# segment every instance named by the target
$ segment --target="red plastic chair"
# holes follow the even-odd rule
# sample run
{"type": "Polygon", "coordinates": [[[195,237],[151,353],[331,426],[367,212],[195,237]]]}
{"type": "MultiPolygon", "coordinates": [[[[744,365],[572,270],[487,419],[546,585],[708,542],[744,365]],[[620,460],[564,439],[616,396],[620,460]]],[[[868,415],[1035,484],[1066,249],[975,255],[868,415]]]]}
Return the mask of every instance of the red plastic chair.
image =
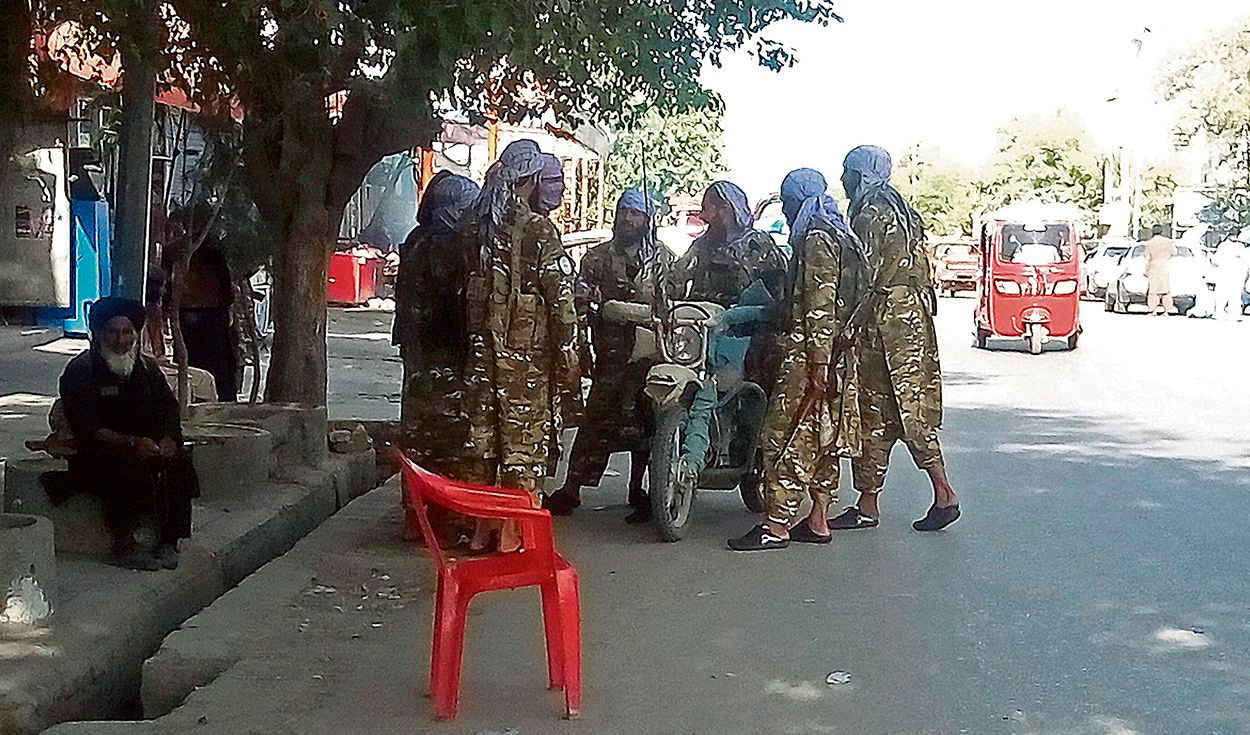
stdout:
{"type": "Polygon", "coordinates": [[[408,515],[415,515],[437,567],[436,613],[431,654],[430,689],[437,719],[451,719],[457,715],[462,657],[468,604],[475,595],[484,591],[540,586],[546,642],[550,689],[565,691],[565,717],[571,719],[580,716],[580,616],[577,571],[555,551],[551,516],[547,511],[533,508],[529,493],[514,489],[477,486],[452,480],[430,473],[397,451],[408,515]],[[430,503],[466,516],[514,521],[520,525],[523,551],[480,558],[448,559],[437,543],[425,508],[430,503]]]}

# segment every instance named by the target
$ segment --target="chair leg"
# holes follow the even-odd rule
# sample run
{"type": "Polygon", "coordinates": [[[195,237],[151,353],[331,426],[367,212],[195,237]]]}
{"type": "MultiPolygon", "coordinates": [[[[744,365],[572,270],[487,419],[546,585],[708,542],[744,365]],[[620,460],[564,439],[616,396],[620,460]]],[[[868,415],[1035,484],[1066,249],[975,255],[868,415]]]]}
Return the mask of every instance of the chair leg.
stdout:
{"type": "Polygon", "coordinates": [[[433,690],[435,714],[436,719],[446,720],[455,718],[457,714],[468,601],[465,593],[452,578],[444,582],[442,599],[439,604],[439,660],[435,663],[437,683],[433,690]]]}
{"type": "Polygon", "coordinates": [[[563,689],[565,684],[563,641],[563,624],[560,592],[555,582],[541,585],[542,611],[545,634],[547,659],[549,675],[549,689],[554,690],[563,689]]]}
{"type": "Polygon", "coordinates": [[[443,575],[439,574],[436,584],[435,611],[431,642],[428,690],[429,696],[433,699],[437,699],[439,665],[442,657],[442,650],[445,645],[443,630],[443,617],[442,613],[444,600],[444,584],[443,575]]]}
{"type": "Polygon", "coordinates": [[[560,593],[565,681],[565,718],[574,720],[580,716],[581,702],[580,615],[579,591],[576,570],[570,567],[557,573],[556,582],[560,593]]]}

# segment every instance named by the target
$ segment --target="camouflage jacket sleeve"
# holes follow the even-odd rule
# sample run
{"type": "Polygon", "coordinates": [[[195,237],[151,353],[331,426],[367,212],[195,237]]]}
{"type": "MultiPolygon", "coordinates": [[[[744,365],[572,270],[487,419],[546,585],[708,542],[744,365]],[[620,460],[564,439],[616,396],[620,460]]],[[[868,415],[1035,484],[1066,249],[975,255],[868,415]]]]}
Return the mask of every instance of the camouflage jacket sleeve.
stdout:
{"type": "Polygon", "coordinates": [[[592,304],[597,303],[602,299],[600,266],[601,258],[598,245],[588,250],[582,259],[580,270],[576,277],[574,289],[575,304],[578,317],[584,322],[589,316],[592,304]]]}
{"type": "Polygon", "coordinates": [[[832,364],[835,340],[843,327],[838,323],[836,303],[840,270],[839,251],[828,233],[817,231],[808,235],[804,244],[804,266],[800,275],[801,313],[808,359],[814,364],[832,364]]]}
{"type": "Polygon", "coordinates": [[[548,311],[548,332],[557,351],[576,353],[577,316],[574,301],[575,269],[571,258],[564,249],[559,235],[554,226],[544,217],[535,220],[530,233],[538,247],[539,260],[538,265],[540,286],[548,311]]]}

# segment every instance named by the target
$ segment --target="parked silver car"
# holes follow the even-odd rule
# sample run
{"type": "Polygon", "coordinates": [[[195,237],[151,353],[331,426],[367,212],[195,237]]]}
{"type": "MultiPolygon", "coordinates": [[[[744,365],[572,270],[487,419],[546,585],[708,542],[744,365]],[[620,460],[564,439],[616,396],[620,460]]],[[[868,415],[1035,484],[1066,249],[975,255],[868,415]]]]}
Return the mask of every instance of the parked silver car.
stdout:
{"type": "Polygon", "coordinates": [[[1099,241],[1086,257],[1081,270],[1081,284],[1083,297],[1093,300],[1104,300],[1109,286],[1113,281],[1113,276],[1118,273],[1117,267],[1119,261],[1136,243],[1124,237],[1099,241]]]}

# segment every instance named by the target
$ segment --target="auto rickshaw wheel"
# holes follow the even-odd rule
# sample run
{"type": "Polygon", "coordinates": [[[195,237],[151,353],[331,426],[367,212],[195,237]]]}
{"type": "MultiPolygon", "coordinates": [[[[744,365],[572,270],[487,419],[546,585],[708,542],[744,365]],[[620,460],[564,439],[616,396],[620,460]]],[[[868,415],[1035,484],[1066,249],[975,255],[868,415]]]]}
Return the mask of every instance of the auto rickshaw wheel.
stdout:
{"type": "Polygon", "coordinates": [[[1030,353],[1035,355],[1040,354],[1043,350],[1045,342],[1041,326],[1037,324],[1030,325],[1028,336],[1027,334],[1030,353]]]}
{"type": "Polygon", "coordinates": [[[976,344],[979,349],[986,349],[990,334],[989,330],[978,327],[976,337],[976,344]]]}
{"type": "Polygon", "coordinates": [[[1070,336],[1067,340],[1067,346],[1069,351],[1075,350],[1077,348],[1079,339],[1079,332],[1070,336]]]}

